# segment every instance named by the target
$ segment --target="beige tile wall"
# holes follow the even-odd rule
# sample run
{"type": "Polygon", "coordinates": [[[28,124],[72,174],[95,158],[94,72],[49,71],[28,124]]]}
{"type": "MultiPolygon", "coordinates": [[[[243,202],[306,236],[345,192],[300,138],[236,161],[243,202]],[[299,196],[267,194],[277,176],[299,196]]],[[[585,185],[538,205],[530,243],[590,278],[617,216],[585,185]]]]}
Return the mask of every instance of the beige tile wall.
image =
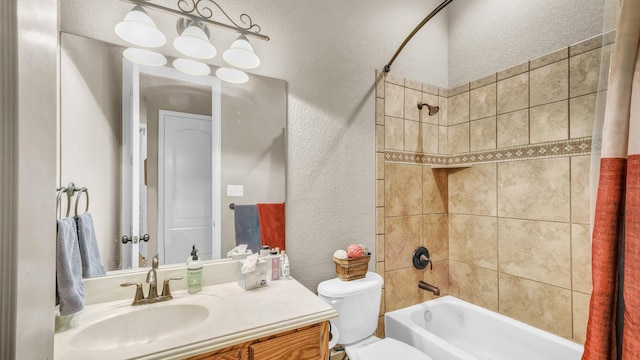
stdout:
{"type": "Polygon", "coordinates": [[[502,162],[487,162],[460,169],[435,169],[419,163],[395,162],[395,158],[385,158],[385,151],[452,156],[472,152],[591,137],[594,117],[603,115],[608,63],[601,64],[601,59],[609,60],[613,36],[607,34],[555,52],[463,85],[447,90],[385,74],[376,74],[376,232],[377,270],[385,279],[378,334],[384,336],[383,313],[431,299],[434,295],[418,289],[417,281],[424,280],[440,287],[442,294],[450,294],[581,343],[584,339],[591,286],[589,215],[589,156],[542,157],[537,159],[502,162]],[[411,254],[420,245],[429,248],[434,262],[433,270],[415,270],[411,262],[411,254]],[[418,100],[440,106],[437,116],[428,116],[426,110],[417,110],[418,100]]]}
{"type": "Polygon", "coordinates": [[[380,311],[378,336],[384,336],[383,315],[385,311],[391,311],[427,300],[434,296],[419,289],[418,282],[422,280],[436,284],[445,294],[449,286],[449,259],[447,169],[435,170],[419,164],[393,163],[384,159],[384,152],[390,150],[414,153],[448,154],[447,99],[443,90],[431,85],[418,83],[389,75],[377,74],[376,89],[376,256],[376,270],[385,280],[380,311]],[[425,246],[430,250],[434,264],[433,270],[415,270],[412,264],[412,254],[418,246],[425,246]],[[441,107],[436,116],[429,116],[427,108],[417,109],[418,101],[441,107]]]}

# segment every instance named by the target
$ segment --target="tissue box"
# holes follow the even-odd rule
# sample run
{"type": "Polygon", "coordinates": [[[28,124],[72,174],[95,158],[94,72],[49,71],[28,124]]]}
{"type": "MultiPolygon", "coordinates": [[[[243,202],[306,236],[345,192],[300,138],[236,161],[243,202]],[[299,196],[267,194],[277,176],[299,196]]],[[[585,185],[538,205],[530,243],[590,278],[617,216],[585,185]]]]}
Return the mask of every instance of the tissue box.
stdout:
{"type": "Polygon", "coordinates": [[[242,274],[241,270],[242,266],[242,262],[238,260],[238,285],[245,290],[249,290],[266,286],[267,284],[267,265],[266,261],[262,260],[258,260],[256,264],[255,271],[246,274],[242,274]]]}
{"type": "Polygon", "coordinates": [[[249,255],[252,255],[252,251],[250,250],[248,250],[244,253],[239,253],[231,254],[232,261],[233,260],[242,260],[246,259],[249,255]]]}

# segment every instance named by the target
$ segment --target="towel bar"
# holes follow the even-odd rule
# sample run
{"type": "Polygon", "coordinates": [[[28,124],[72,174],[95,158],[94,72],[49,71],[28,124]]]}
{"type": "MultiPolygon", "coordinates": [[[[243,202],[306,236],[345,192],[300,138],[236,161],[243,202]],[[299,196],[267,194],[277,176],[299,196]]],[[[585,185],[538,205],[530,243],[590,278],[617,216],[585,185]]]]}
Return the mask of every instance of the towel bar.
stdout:
{"type": "Polygon", "coordinates": [[[76,198],[75,207],[75,215],[78,216],[78,207],[79,199],[84,191],[87,198],[85,212],[88,211],[89,205],[89,196],[88,189],[85,187],[78,188],[74,183],[70,182],[66,187],[57,188],[56,205],[56,215],[60,210],[60,217],[62,217],[61,199],[63,194],[66,194],[67,198],[67,208],[65,217],[69,217],[70,213],[71,203],[72,197],[77,193],[79,193],[76,198]]]}

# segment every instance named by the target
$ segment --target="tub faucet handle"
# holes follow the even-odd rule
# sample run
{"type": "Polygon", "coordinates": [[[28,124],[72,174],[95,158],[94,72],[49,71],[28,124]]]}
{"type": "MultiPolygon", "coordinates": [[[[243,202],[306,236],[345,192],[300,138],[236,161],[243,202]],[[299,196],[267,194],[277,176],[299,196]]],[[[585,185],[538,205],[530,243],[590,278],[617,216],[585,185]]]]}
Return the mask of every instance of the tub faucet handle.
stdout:
{"type": "Polygon", "coordinates": [[[413,259],[413,264],[416,269],[424,269],[428,265],[430,265],[430,269],[433,270],[433,262],[431,261],[429,252],[426,248],[421,246],[417,248],[414,252],[413,259]]]}
{"type": "Polygon", "coordinates": [[[430,270],[433,270],[433,263],[429,258],[424,255],[422,255],[421,254],[420,259],[422,262],[426,262],[430,267],[430,270]]]}

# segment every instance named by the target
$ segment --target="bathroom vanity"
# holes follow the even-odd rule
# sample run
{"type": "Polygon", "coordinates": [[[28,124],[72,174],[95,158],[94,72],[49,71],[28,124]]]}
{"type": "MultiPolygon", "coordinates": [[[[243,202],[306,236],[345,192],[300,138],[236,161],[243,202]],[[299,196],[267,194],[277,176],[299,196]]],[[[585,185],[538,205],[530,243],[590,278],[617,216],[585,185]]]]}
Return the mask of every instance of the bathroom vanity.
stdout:
{"type": "Polygon", "coordinates": [[[172,301],[132,307],[133,289],[130,298],[87,305],[84,310],[70,317],[65,324],[59,324],[55,337],[55,359],[155,359],[230,360],[326,359],[328,354],[328,320],[337,316],[337,312],[294,279],[273,281],[268,287],[244,292],[235,282],[207,286],[199,293],[190,296],[185,290],[174,291],[172,301]]]}

